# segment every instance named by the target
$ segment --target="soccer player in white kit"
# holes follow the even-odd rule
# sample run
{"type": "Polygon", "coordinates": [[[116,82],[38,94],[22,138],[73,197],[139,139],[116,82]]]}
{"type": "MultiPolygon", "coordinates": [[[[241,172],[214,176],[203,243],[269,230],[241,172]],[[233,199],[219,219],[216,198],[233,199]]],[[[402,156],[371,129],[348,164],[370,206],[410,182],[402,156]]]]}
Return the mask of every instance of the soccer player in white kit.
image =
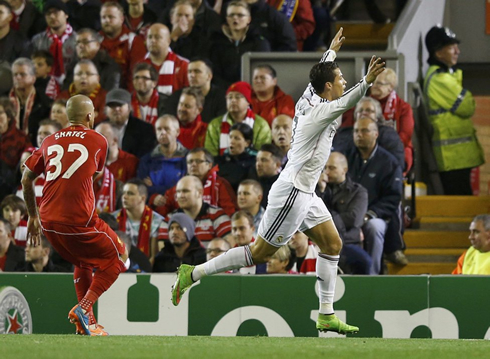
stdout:
{"type": "Polygon", "coordinates": [[[330,48],[323,56],[319,64],[314,65],[310,72],[310,83],[296,105],[291,148],[288,153],[288,163],[271,189],[268,198],[268,205],[258,229],[258,237],[253,246],[236,247],[229,250],[224,254],[198,266],[182,265],[178,269],[176,281],[172,289],[172,303],[177,306],[184,292],[203,276],[224,272],[242,267],[266,262],[280,247],[286,244],[297,230],[301,231],[319,246],[320,250],[316,265],[320,302],[319,316],[316,324],[318,331],[333,331],[342,334],[359,332],[359,328],[342,322],[334,313],[333,302],[339,256],[342,246],[342,242],[329,212],[324,203],[314,192],[320,175],[328,159],[337,126],[336,119],[353,106],[364,96],[369,86],[384,69],[385,64],[380,59],[373,56],[370,62],[367,75],[351,89],[344,93],[346,82],[337,64],[333,61],[344,40],[342,27],[332,41],[330,48]]]}

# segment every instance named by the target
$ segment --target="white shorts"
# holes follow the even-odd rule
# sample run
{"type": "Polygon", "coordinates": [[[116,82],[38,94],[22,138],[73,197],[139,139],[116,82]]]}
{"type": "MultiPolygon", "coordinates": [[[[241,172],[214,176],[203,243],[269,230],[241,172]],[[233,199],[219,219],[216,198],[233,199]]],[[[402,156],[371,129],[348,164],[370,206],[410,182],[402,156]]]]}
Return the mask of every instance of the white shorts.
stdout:
{"type": "Polygon", "coordinates": [[[285,245],[298,230],[305,231],[331,219],[331,215],[324,203],[315,193],[309,193],[303,192],[294,187],[293,183],[278,179],[272,186],[268,196],[268,205],[259,226],[258,233],[262,238],[270,244],[277,247],[285,245]]]}

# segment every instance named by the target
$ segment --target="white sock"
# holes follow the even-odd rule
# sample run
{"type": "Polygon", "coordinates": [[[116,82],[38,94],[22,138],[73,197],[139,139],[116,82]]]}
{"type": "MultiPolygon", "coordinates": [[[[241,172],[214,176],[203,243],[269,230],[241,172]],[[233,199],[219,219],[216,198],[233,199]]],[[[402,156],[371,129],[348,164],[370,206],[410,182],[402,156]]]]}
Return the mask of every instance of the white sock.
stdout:
{"type": "Polygon", "coordinates": [[[319,289],[319,298],[320,304],[319,313],[324,314],[334,314],[333,303],[337,273],[338,262],[340,255],[332,256],[334,255],[319,254],[316,265],[316,272],[319,289]]]}
{"type": "Polygon", "coordinates": [[[194,271],[192,273],[192,279],[196,281],[200,280],[203,276],[216,274],[243,267],[253,265],[252,256],[249,246],[234,247],[223,254],[195,267],[194,271]]]}

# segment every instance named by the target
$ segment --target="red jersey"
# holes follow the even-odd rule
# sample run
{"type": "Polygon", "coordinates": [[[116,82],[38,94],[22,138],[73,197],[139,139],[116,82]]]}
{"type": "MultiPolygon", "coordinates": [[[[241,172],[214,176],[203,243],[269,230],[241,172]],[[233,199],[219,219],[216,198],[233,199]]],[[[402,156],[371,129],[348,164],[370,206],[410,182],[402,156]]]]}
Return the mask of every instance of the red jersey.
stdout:
{"type": "Polygon", "coordinates": [[[147,53],[143,61],[152,65],[157,71],[159,75],[157,87],[158,92],[166,95],[170,95],[180,89],[189,86],[187,74],[187,71],[189,60],[169,51],[169,52],[165,60],[161,65],[157,65],[152,62],[149,53],[147,53]]]}
{"type": "Polygon", "coordinates": [[[119,180],[124,183],[133,178],[136,177],[139,160],[137,157],[129,153],[119,149],[119,154],[117,160],[110,164],[106,166],[113,174],[117,180],[119,180]]]}
{"type": "Polygon", "coordinates": [[[108,146],[106,138],[95,131],[82,126],[78,125],[68,127],[45,138],[40,148],[34,152],[26,161],[25,165],[33,172],[39,175],[45,173],[45,183],[39,211],[42,222],[51,222],[74,226],[87,226],[97,218],[93,185],[93,177],[95,173],[103,170],[107,153],[108,146]]]}

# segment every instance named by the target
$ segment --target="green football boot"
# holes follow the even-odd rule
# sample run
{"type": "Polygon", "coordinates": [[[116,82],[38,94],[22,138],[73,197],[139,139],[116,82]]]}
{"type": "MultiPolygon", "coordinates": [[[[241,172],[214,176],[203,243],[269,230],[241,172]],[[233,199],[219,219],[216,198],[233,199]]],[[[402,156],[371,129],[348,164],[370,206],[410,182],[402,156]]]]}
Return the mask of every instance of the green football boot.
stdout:
{"type": "Polygon", "coordinates": [[[343,322],[334,314],[331,315],[319,314],[316,324],[316,327],[319,331],[324,332],[330,331],[340,333],[338,334],[357,333],[360,329],[358,327],[349,325],[343,322]]]}
{"type": "Polygon", "coordinates": [[[172,302],[176,307],[180,303],[182,296],[192,285],[194,283],[191,275],[195,267],[195,266],[183,264],[177,269],[177,278],[172,288],[172,302]]]}

